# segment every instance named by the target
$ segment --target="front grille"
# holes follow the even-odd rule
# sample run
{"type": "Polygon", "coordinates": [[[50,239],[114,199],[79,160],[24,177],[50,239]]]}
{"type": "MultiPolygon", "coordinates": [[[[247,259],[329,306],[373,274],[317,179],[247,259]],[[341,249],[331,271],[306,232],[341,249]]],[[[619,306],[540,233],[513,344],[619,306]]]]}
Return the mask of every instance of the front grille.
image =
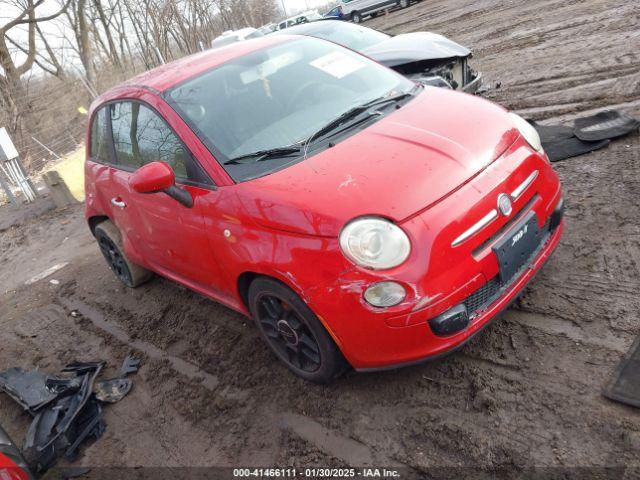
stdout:
{"type": "Polygon", "coordinates": [[[464,304],[470,317],[473,316],[479,311],[485,308],[489,305],[500,289],[500,282],[497,276],[483,285],[465,299],[464,304]]]}
{"type": "Polygon", "coordinates": [[[480,287],[466,298],[463,302],[467,310],[469,318],[472,319],[488,307],[501,296],[503,292],[511,286],[524,272],[529,266],[532,261],[539,253],[550,238],[550,222],[547,222],[542,231],[549,232],[542,236],[539,244],[536,248],[525,261],[518,271],[516,271],[512,277],[504,281],[500,281],[499,274],[480,287]]]}

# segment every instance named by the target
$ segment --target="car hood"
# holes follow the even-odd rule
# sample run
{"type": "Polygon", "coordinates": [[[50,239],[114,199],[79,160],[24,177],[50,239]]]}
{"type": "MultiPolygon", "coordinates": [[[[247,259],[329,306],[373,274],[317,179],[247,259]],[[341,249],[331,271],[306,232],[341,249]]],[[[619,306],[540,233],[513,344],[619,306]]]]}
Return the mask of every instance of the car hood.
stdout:
{"type": "Polygon", "coordinates": [[[360,52],[389,67],[393,67],[408,63],[427,60],[434,60],[458,57],[466,57],[472,54],[470,50],[439,34],[428,32],[415,32],[395,36],[363,50],[360,52]]]}
{"type": "Polygon", "coordinates": [[[518,133],[505,109],[480,98],[435,87],[425,87],[423,92],[402,107],[372,125],[329,148],[305,160],[272,174],[236,185],[239,198],[250,215],[263,226],[280,230],[322,236],[337,236],[346,222],[361,215],[379,215],[399,222],[436,203],[467,182],[499,156],[518,138],[518,133]]]}

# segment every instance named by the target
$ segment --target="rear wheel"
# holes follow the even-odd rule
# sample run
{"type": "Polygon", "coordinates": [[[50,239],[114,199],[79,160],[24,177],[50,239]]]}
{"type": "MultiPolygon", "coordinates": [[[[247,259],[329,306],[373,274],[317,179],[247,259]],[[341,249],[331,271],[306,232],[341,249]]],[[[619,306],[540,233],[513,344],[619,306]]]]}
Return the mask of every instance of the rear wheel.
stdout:
{"type": "Polygon", "coordinates": [[[293,372],[306,380],[317,383],[326,383],[340,375],[345,370],[346,362],[335,343],[315,314],[308,307],[292,290],[275,280],[264,277],[253,280],[249,288],[249,306],[253,317],[265,341],[280,360],[293,372]]]}
{"type": "Polygon", "coordinates": [[[129,287],[134,288],[148,281],[154,274],[146,269],[135,264],[128,259],[124,252],[121,235],[116,226],[111,221],[106,220],[95,227],[94,234],[104,258],[111,269],[122,283],[129,287]]]}
{"type": "Polygon", "coordinates": [[[352,12],[351,17],[352,22],[358,24],[362,22],[362,18],[360,13],[356,11],[357,12],[352,12]]]}

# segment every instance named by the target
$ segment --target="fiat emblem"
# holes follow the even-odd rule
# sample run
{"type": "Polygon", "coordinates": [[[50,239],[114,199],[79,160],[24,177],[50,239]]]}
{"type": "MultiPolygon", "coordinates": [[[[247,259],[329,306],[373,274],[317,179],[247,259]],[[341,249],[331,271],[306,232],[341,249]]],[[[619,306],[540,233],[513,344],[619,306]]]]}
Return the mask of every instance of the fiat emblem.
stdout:
{"type": "Polygon", "coordinates": [[[498,196],[497,203],[498,209],[503,216],[509,216],[512,211],[512,204],[510,199],[508,195],[503,193],[498,196]]]}

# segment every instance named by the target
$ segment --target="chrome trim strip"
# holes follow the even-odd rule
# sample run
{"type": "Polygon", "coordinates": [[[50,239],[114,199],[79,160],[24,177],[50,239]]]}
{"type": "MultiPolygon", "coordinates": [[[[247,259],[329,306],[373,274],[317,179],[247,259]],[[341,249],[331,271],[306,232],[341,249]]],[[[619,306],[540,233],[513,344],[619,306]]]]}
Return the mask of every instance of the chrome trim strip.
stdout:
{"type": "Polygon", "coordinates": [[[517,200],[533,182],[537,177],[539,173],[539,170],[534,170],[516,189],[511,192],[510,196],[512,200],[517,200]]]}
{"type": "Polygon", "coordinates": [[[452,247],[456,247],[477,233],[498,217],[498,213],[496,209],[493,209],[480,220],[453,241],[451,245],[452,247]]]}

